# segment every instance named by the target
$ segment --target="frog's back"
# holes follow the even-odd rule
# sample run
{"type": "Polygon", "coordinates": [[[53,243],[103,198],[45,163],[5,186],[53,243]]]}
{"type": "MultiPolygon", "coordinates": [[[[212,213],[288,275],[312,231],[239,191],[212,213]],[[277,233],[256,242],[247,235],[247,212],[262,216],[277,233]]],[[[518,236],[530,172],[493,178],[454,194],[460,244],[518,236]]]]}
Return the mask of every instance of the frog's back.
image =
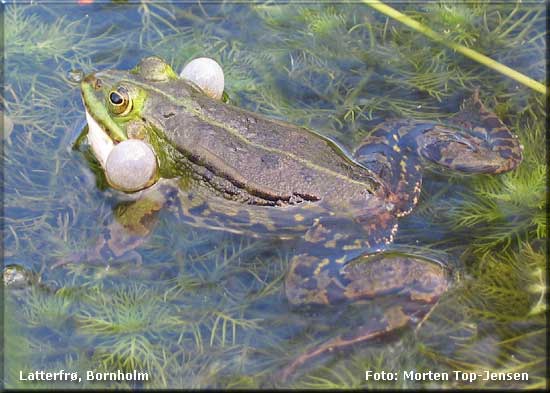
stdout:
{"type": "Polygon", "coordinates": [[[332,198],[337,191],[345,200],[360,199],[377,191],[381,185],[375,175],[349,158],[331,141],[307,129],[267,118],[211,99],[196,91],[183,81],[159,89],[158,96],[145,110],[156,125],[163,130],[167,140],[196,164],[204,166],[217,175],[228,180],[234,185],[256,196],[278,203],[291,203],[303,201],[316,201],[328,197],[332,198]]]}

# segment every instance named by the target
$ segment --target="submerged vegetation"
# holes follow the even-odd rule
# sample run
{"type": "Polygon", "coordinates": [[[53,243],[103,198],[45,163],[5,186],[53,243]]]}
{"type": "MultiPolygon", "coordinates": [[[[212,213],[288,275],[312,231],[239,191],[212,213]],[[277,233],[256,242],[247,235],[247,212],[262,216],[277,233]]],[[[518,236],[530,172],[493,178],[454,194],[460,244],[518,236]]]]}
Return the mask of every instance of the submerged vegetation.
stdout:
{"type": "MultiPolygon", "coordinates": [[[[499,176],[463,176],[435,169],[426,172],[420,204],[412,215],[402,220],[396,246],[411,247],[445,257],[456,269],[456,282],[421,326],[349,352],[327,356],[300,370],[291,387],[334,388],[362,388],[365,370],[397,372],[403,370],[529,372],[530,380],[521,383],[477,381],[475,387],[545,387],[546,242],[547,237],[545,97],[465,58],[361,4],[158,4],[143,1],[136,5],[116,2],[93,5],[4,5],[5,62],[2,110],[15,127],[4,135],[4,261],[32,269],[53,291],[39,285],[6,297],[5,384],[19,388],[18,370],[87,371],[137,370],[150,372],[150,382],[87,382],[82,386],[231,388],[256,388],[274,384],[272,376],[295,356],[379,311],[379,303],[329,309],[290,309],[281,287],[291,251],[287,245],[192,228],[164,215],[150,240],[138,250],[143,258],[143,265],[125,262],[93,265],[72,264],[56,269],[49,268],[66,254],[89,247],[115,210],[116,196],[99,186],[84,154],[69,149],[84,123],[78,88],[66,76],[71,69],[90,71],[106,67],[130,68],[144,55],[156,54],[167,59],[178,72],[192,57],[209,56],[223,64],[227,92],[235,105],[317,129],[351,148],[385,117],[444,118],[456,112],[462,99],[479,87],[484,102],[508,124],[524,145],[524,161],[516,171],[499,176]]],[[[544,83],[546,46],[544,3],[460,2],[398,3],[400,11],[442,33],[448,40],[468,46],[544,83]]],[[[401,380],[394,387],[439,387],[433,383],[419,384],[401,380]]]]}

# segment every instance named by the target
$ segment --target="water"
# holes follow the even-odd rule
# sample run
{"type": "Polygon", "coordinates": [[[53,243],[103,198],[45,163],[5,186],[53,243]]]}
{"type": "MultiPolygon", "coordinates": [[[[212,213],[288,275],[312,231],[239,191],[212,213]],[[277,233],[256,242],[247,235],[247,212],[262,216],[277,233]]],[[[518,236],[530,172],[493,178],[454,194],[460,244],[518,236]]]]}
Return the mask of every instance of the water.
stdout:
{"type": "MultiPolygon", "coordinates": [[[[224,387],[241,388],[266,386],[329,387],[541,387],[544,383],[544,347],[545,207],[544,99],[539,94],[433,43],[363,5],[280,5],[96,2],[89,5],[77,3],[3,6],[5,32],[4,121],[4,264],[18,264],[37,275],[31,288],[9,292],[4,305],[5,336],[4,381],[8,387],[224,387]],[[145,55],[163,56],[178,72],[192,57],[207,56],[217,59],[224,68],[227,92],[233,104],[293,123],[309,126],[350,149],[376,124],[389,117],[439,118],[453,114],[472,88],[479,87],[486,102],[518,133],[525,147],[525,161],[517,171],[497,178],[489,176],[465,177],[432,168],[425,175],[420,204],[412,215],[401,220],[395,246],[440,260],[457,272],[452,287],[419,329],[406,328],[380,340],[321,358],[297,370],[296,378],[284,385],[273,375],[306,350],[354,327],[380,318],[388,299],[347,306],[291,308],[284,297],[283,280],[293,247],[289,242],[255,239],[188,226],[163,213],[151,238],[138,249],[143,262],[113,260],[92,264],[70,264],[51,270],[51,266],[70,253],[92,247],[120,201],[118,195],[107,188],[86,148],[75,150],[71,146],[85,122],[78,86],[67,77],[74,68],[88,73],[103,68],[131,68],[145,55]],[[403,380],[401,372],[411,370],[445,372],[520,371],[529,373],[529,381],[417,382],[403,380]],[[86,381],[87,371],[108,372],[119,370],[149,372],[150,381],[86,381]],[[55,372],[63,369],[78,373],[82,382],[21,381],[20,376],[39,370],[55,372]],[[365,370],[399,372],[397,381],[365,381],[365,370]]],[[[475,48],[541,82],[544,77],[544,3],[526,2],[520,5],[394,5],[449,37],[475,48]]]]}

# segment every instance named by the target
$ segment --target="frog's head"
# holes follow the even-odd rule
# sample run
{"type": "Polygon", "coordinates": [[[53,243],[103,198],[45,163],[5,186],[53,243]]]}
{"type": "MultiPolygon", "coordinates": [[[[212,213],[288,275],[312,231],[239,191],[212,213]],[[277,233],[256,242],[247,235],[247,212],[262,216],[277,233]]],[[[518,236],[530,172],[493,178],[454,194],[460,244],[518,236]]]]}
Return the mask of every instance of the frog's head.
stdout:
{"type": "Polygon", "coordinates": [[[86,110],[86,116],[88,124],[88,138],[96,157],[103,167],[110,152],[116,143],[135,137],[131,135],[139,132],[140,128],[144,126],[141,114],[148,97],[147,83],[167,81],[178,78],[170,66],[158,57],[146,57],[133,69],[128,71],[108,70],[88,75],[81,82],[82,99],[86,110]]]}

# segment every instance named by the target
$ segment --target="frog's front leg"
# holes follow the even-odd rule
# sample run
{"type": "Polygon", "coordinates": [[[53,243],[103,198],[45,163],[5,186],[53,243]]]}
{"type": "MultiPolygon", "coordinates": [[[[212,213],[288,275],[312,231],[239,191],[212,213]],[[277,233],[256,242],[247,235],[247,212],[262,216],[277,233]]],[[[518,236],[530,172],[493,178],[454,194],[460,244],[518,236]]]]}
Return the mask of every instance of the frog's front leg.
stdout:
{"type": "Polygon", "coordinates": [[[73,253],[56,262],[52,267],[53,268],[69,263],[85,261],[89,263],[107,263],[112,260],[123,261],[132,261],[139,265],[142,261],[141,255],[135,249],[144,243],[148,238],[156,224],[159,211],[164,208],[173,205],[177,195],[177,188],[168,182],[160,182],[149,189],[142,191],[140,196],[134,201],[130,203],[121,203],[114,209],[112,221],[102,229],[100,236],[93,247],[87,250],[73,253]]]}
{"type": "MultiPolygon", "coordinates": [[[[363,343],[381,337],[407,326],[420,324],[429,314],[443,293],[447,290],[449,283],[448,271],[441,265],[414,257],[402,255],[396,256],[380,254],[361,257],[333,272],[333,276],[338,278],[338,289],[334,288],[340,295],[336,301],[368,299],[390,295],[396,303],[385,311],[382,319],[372,319],[342,335],[332,338],[300,355],[284,368],[278,376],[283,382],[292,376],[299,367],[321,355],[340,349],[363,343]]],[[[310,293],[309,299],[326,299],[331,304],[335,298],[326,292],[331,290],[331,286],[319,289],[311,287],[304,288],[310,293]],[[313,294],[318,289],[321,293],[313,294]]],[[[291,275],[287,282],[287,294],[297,294],[295,275],[291,275]]],[[[295,259],[291,268],[293,272],[303,269],[304,262],[295,259]]],[[[303,302],[303,297],[289,299],[292,303],[299,304],[303,302]]]]}

